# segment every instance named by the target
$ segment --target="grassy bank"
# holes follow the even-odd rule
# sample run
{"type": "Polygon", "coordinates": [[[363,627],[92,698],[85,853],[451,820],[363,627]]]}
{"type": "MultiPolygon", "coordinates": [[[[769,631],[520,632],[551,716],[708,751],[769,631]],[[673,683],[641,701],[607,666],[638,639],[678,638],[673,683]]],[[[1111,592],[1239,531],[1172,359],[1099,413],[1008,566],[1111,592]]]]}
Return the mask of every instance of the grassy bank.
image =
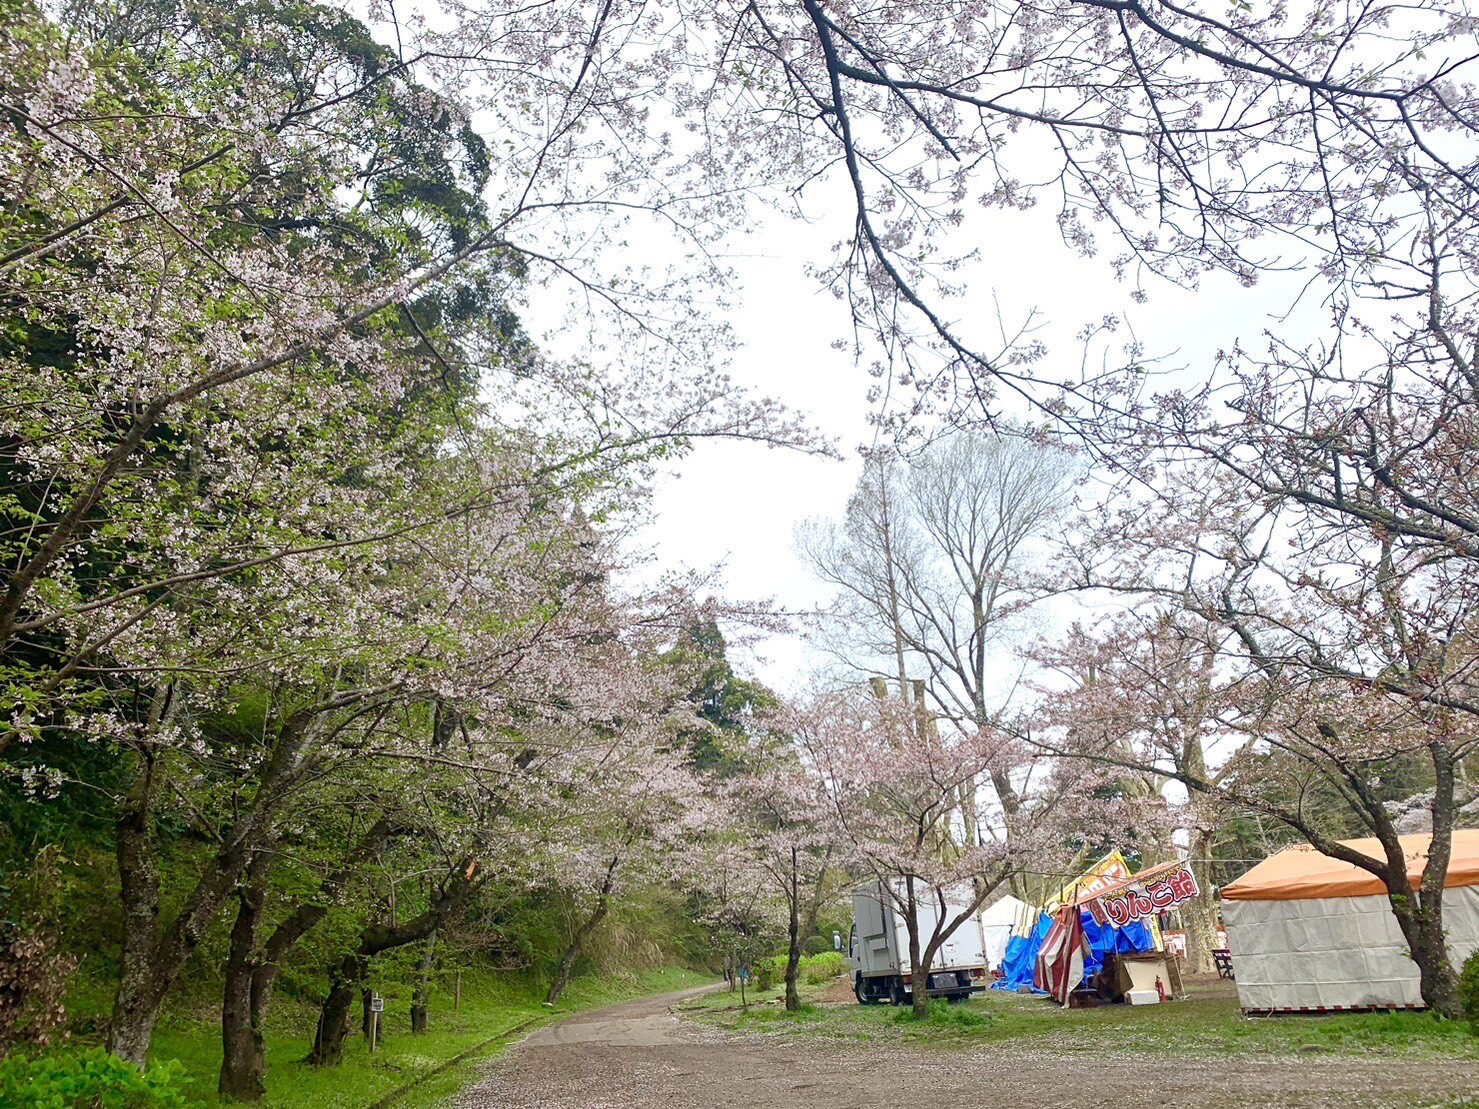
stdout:
{"type": "MultiPolygon", "coordinates": [[[[469,1082],[477,1065],[496,1054],[508,1041],[500,1037],[511,1032],[518,1037],[564,1013],[704,984],[710,978],[687,970],[663,969],[620,978],[581,978],[574,980],[555,1010],[542,1005],[542,986],[530,980],[467,974],[464,978],[460,1009],[454,1011],[451,995],[433,993],[429,1032],[413,1036],[406,1006],[388,997],[383,1044],[370,1056],[363,1036],[351,1036],[341,1066],[319,1070],[303,1064],[312,1025],[296,1022],[269,1036],[266,1109],[366,1109],[395,1091],[425,1078],[462,1053],[473,1052],[453,1069],[419,1084],[396,1106],[416,1107],[436,1104],[469,1082]]],[[[178,1060],[190,1081],[185,1091],[192,1105],[219,1105],[215,1090],[221,1055],[219,1025],[200,1021],[176,1021],[159,1029],[150,1060],[178,1060]]]]}
{"type": "Polygon", "coordinates": [[[1038,1051],[1092,1054],[1099,1057],[1207,1058],[1231,1054],[1276,1057],[1326,1054],[1425,1057],[1479,1061],[1479,1039],[1459,1022],[1442,1022],[1422,1013],[1386,1013],[1246,1018],[1225,990],[1197,990],[1188,1001],[1145,1007],[1118,1005],[1092,1010],[1064,1010],[1046,1000],[991,991],[962,1005],[935,1004],[928,1022],[915,1021],[909,1009],[851,1004],[817,1004],[825,988],[814,986],[802,992],[808,1003],[800,1013],[788,1013],[776,1002],[776,990],[751,999],[749,1011],[742,1011],[737,997],[724,992],[684,1004],[695,1017],[741,1032],[828,1037],[844,1041],[898,1043],[953,1049],[1007,1045],[1038,1051]]]}

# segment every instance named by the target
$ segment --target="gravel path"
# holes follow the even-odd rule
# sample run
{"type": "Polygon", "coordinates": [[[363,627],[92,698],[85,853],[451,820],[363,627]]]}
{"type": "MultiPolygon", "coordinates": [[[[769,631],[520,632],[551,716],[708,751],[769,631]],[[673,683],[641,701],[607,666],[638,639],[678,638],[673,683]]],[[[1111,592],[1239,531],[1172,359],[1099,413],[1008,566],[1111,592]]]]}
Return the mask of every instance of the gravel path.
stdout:
{"type": "Polygon", "coordinates": [[[1470,1063],[1313,1057],[1283,1060],[1225,1058],[1205,1061],[1092,1056],[1040,1050],[1019,1042],[1010,1054],[982,1049],[949,1052],[840,1043],[817,1038],[730,1035],[690,1019],[679,1023],[677,1002],[698,991],[685,991],[576,1015],[533,1035],[492,1064],[485,1078],[456,1099],[458,1109],[702,1109],[739,1106],[745,1109],[840,1109],[911,1104],[965,1109],[1006,1104],[1105,1108],[1124,1105],[1223,1106],[1353,1106],[1479,1105],[1479,1074],[1470,1063]]]}

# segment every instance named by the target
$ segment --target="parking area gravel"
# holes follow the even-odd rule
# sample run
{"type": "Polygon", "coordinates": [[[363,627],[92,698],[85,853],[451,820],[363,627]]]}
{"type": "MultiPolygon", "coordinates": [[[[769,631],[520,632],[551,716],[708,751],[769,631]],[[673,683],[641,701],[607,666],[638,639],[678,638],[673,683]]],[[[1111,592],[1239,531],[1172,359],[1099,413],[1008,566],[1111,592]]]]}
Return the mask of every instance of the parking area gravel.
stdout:
{"type": "Polygon", "coordinates": [[[459,1109],[704,1109],[711,1107],[840,1109],[869,1106],[947,1106],[957,1109],[1013,1104],[1104,1108],[1123,1105],[1218,1106],[1479,1106],[1479,1067],[1450,1060],[1314,1056],[1283,1059],[1222,1057],[1207,1060],[1044,1050],[1019,1040],[1010,1048],[945,1050],[842,1042],[818,1037],[732,1034],[678,1013],[676,1005],[694,990],[576,1015],[536,1033],[491,1064],[485,1076],[452,1103],[459,1109]]]}

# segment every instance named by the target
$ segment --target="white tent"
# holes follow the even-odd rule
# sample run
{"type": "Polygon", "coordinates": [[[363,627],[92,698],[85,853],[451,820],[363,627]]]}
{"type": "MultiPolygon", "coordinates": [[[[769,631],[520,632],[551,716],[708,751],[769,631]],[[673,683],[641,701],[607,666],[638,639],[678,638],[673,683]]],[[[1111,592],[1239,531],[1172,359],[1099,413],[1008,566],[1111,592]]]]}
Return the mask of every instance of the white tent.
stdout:
{"type": "Polygon", "coordinates": [[[1029,906],[1012,895],[1008,894],[982,911],[981,918],[986,941],[986,953],[989,968],[995,969],[1001,966],[1007,945],[1016,926],[1029,913],[1029,906]]]}
{"type": "MultiPolygon", "coordinates": [[[[1380,881],[1365,870],[1301,845],[1269,857],[1222,891],[1222,911],[1242,1008],[1249,1012],[1264,1012],[1423,1007],[1416,964],[1406,954],[1407,947],[1380,881]]],[[[1479,829],[1456,830],[1442,903],[1449,955],[1456,967],[1479,946],[1479,829]]],[[[1426,865],[1430,835],[1400,837],[1414,886],[1426,865]]],[[[1377,839],[1343,841],[1345,845],[1373,858],[1384,857],[1377,839]]]]}

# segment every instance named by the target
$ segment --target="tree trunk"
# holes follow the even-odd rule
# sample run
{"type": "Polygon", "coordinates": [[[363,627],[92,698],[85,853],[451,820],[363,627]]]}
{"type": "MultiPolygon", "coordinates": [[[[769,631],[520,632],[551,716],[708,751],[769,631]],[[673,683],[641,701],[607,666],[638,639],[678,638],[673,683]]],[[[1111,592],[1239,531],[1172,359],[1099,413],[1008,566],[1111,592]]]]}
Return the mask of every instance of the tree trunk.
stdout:
{"type": "Polygon", "coordinates": [[[311,1051],[306,1062],[314,1066],[337,1066],[342,1060],[344,1045],[349,1032],[350,1016],[355,995],[368,968],[368,959],[356,953],[347,956],[331,970],[329,992],[322,1006],[311,1051]]]}
{"type": "Polygon", "coordinates": [[[300,940],[328,915],[329,906],[361,861],[378,851],[395,829],[388,817],[381,817],[359,840],[341,868],[324,879],[316,899],[298,904],[259,948],[257,944],[262,912],[267,900],[268,854],[262,853],[250,864],[228,958],[222,1021],[224,1054],[218,1087],[221,1093],[242,1101],[259,1100],[265,1085],[265,1035],[266,1019],[281,962],[300,940]]]}
{"type": "MultiPolygon", "coordinates": [[[[310,739],[310,728],[322,706],[297,712],[282,723],[270,757],[257,772],[256,791],[225,831],[220,844],[172,921],[161,924],[157,867],[153,844],[152,805],[159,769],[147,749],[138,755],[139,763],[117,823],[117,853],[124,918],[121,974],[106,1046],[112,1054],[141,1067],[145,1062],[160,1007],[256,853],[271,836],[271,818],[301,771],[300,755],[310,739]]],[[[162,720],[173,710],[164,708],[162,720]]]]}
{"type": "Polygon", "coordinates": [[[1218,946],[1216,925],[1217,915],[1216,905],[1213,899],[1210,879],[1211,833],[1199,830],[1192,833],[1188,855],[1188,860],[1202,892],[1195,898],[1182,904],[1179,909],[1186,930],[1188,970],[1194,973],[1215,973],[1216,965],[1213,953],[1218,946]]]}
{"type": "Polygon", "coordinates": [[[427,910],[413,920],[394,924],[376,922],[366,925],[361,931],[358,947],[331,968],[329,992],[322,1006],[308,1061],[313,1066],[334,1066],[341,1062],[355,994],[367,974],[370,959],[382,952],[424,940],[464,907],[481,887],[483,880],[480,864],[474,859],[453,868],[448,877],[449,884],[436,895],[427,910]]]}
{"type": "Polygon", "coordinates": [[[906,880],[906,929],[908,936],[910,953],[912,1010],[916,1019],[926,1019],[929,1011],[928,980],[929,966],[925,958],[925,952],[921,946],[918,921],[919,917],[913,878],[906,880]]]}
{"type": "Polygon", "coordinates": [[[124,981],[120,985],[107,1037],[107,1048],[110,1053],[125,1061],[142,1068],[146,1065],[153,1030],[163,998],[156,996],[148,988],[138,988],[137,984],[124,981]]]}
{"type": "Polygon", "coordinates": [[[266,891],[259,881],[248,881],[240,892],[240,906],[231,934],[225,973],[222,1013],[222,1037],[223,1059],[218,1081],[218,1094],[240,1101],[258,1101],[265,1094],[265,1046],[254,1003],[255,958],[258,936],[266,891]]]}
{"type": "Polygon", "coordinates": [[[621,857],[618,853],[610,862],[598,898],[596,907],[584,923],[578,928],[565,952],[545,999],[546,1004],[555,1004],[567,986],[586,941],[608,914],[610,899],[621,857]]]}
{"type": "Polygon", "coordinates": [[[801,1006],[798,987],[799,968],[802,940],[801,934],[799,875],[799,849],[793,845],[791,849],[791,878],[788,901],[789,912],[787,961],[785,971],[785,1007],[787,1011],[798,1012],[801,1006]]]}
{"type": "Polygon", "coordinates": [[[1395,828],[1385,829],[1391,874],[1388,882],[1389,900],[1408,945],[1410,956],[1419,968],[1421,996],[1432,1011],[1447,1019],[1460,1019],[1465,1016],[1458,992],[1457,976],[1449,958],[1443,922],[1443,895],[1451,856],[1455,789],[1454,760],[1446,745],[1435,743],[1428,745],[1435,771],[1432,830],[1427,861],[1417,891],[1412,890],[1395,828]]]}
{"type": "Polygon", "coordinates": [[[434,930],[427,938],[418,970],[418,975],[410,1009],[411,1027],[412,1033],[423,1033],[427,1031],[431,975],[437,935],[434,930]]]}
{"type": "Polygon", "coordinates": [[[154,1025],[164,994],[158,989],[153,957],[160,910],[158,869],[151,836],[152,810],[158,771],[153,755],[146,749],[135,754],[134,779],[119,816],[116,832],[116,849],[123,914],[120,978],[106,1041],[108,1052],[141,1068],[145,1065],[154,1025]]]}
{"type": "Polygon", "coordinates": [[[1432,1011],[1446,1018],[1457,1019],[1464,1015],[1457,988],[1457,977],[1449,958],[1442,920],[1441,890],[1416,893],[1409,888],[1404,892],[1389,892],[1388,899],[1407,944],[1410,958],[1418,966],[1421,997],[1432,1011]]]}
{"type": "Polygon", "coordinates": [[[1448,956],[1446,940],[1441,921],[1441,914],[1419,909],[1415,928],[1408,936],[1410,955],[1419,968],[1421,995],[1432,1011],[1448,1019],[1461,1019],[1465,1014],[1458,994],[1457,977],[1448,956]]]}

